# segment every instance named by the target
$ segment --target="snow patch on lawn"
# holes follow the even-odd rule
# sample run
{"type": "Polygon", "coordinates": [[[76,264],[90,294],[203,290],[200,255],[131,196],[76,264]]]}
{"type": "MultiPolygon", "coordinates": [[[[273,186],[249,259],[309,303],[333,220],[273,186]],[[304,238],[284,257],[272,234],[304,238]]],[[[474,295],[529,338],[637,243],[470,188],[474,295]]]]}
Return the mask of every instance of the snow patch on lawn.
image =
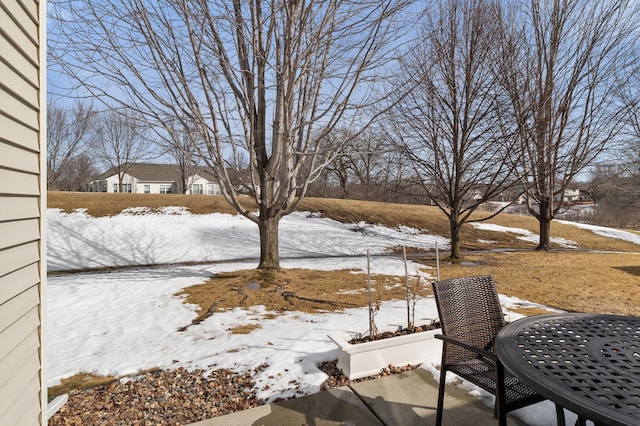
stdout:
{"type": "Polygon", "coordinates": [[[598,235],[630,242],[636,244],[640,245],[640,235],[630,232],[622,230],[587,224],[575,222],[565,221],[561,221],[557,221],[562,224],[571,225],[579,228],[588,230],[598,235]]]}
{"type": "MultiPolygon", "coordinates": [[[[539,242],[539,235],[522,228],[514,228],[490,223],[476,222],[472,222],[471,225],[477,229],[498,232],[505,232],[519,234],[518,239],[535,243],[539,242]]],[[[573,241],[557,237],[551,237],[551,242],[559,245],[565,248],[575,248],[579,244],[573,241]]]]}

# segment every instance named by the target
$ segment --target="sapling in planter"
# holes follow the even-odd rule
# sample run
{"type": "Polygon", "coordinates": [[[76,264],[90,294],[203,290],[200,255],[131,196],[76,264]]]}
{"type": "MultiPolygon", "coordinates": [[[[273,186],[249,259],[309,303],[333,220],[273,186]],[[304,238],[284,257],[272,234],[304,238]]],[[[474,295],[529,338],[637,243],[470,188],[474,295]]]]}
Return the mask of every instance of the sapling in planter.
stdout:
{"type": "Polygon", "coordinates": [[[420,276],[418,273],[416,276],[416,280],[412,282],[409,277],[407,259],[405,246],[402,246],[403,257],[405,273],[405,294],[407,306],[407,332],[411,333],[415,332],[415,309],[418,298],[418,291],[421,285],[420,276]]]}
{"type": "Polygon", "coordinates": [[[377,374],[384,369],[390,366],[402,367],[408,365],[418,365],[429,359],[436,359],[440,357],[442,342],[434,337],[441,330],[428,330],[428,328],[415,326],[415,310],[421,285],[421,278],[419,274],[415,278],[409,279],[408,269],[405,256],[405,280],[407,303],[407,320],[409,332],[401,330],[379,332],[375,323],[375,317],[380,309],[380,301],[374,302],[373,291],[374,293],[369,251],[367,251],[367,283],[369,314],[369,337],[346,332],[342,333],[338,332],[328,336],[338,347],[338,357],[337,366],[349,380],[353,380],[377,374]]]}
{"type": "Polygon", "coordinates": [[[378,331],[375,322],[375,316],[380,309],[380,305],[379,301],[373,305],[372,298],[372,287],[370,265],[370,259],[369,250],[367,250],[367,285],[368,299],[369,321],[369,339],[373,340],[378,333],[378,331]]]}

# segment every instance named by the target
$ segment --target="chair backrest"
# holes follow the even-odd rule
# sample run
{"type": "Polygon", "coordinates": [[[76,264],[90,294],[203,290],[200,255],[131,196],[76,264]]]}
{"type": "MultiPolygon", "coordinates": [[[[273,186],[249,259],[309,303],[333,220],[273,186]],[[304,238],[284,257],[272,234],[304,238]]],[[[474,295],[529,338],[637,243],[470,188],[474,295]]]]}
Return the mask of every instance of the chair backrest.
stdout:
{"type": "MultiPolygon", "coordinates": [[[[492,276],[481,276],[457,278],[433,282],[432,285],[442,328],[443,335],[455,338],[469,345],[487,350],[495,353],[494,341],[498,331],[506,324],[492,276]]],[[[467,360],[477,358],[477,354],[454,345],[449,345],[446,354],[446,363],[456,363],[467,360]]]]}

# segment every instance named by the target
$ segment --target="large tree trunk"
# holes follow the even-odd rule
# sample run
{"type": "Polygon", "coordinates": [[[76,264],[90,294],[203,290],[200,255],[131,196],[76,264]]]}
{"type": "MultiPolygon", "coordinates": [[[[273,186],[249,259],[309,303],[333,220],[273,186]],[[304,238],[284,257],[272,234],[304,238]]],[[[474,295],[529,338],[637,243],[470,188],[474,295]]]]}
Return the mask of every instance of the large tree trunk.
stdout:
{"type": "Polygon", "coordinates": [[[461,259],[460,242],[459,233],[460,225],[458,222],[458,216],[453,214],[449,216],[450,228],[450,250],[451,248],[450,258],[456,260],[461,259]]]}
{"type": "Polygon", "coordinates": [[[279,217],[273,218],[261,215],[258,223],[260,235],[260,246],[261,250],[260,257],[260,262],[257,269],[279,269],[279,252],[278,248],[279,234],[279,217]]]}
{"type": "Polygon", "coordinates": [[[552,211],[553,207],[553,202],[549,200],[545,200],[543,201],[538,201],[540,210],[538,219],[539,223],[539,244],[536,248],[536,250],[550,250],[550,239],[551,221],[553,217],[552,211]]]}

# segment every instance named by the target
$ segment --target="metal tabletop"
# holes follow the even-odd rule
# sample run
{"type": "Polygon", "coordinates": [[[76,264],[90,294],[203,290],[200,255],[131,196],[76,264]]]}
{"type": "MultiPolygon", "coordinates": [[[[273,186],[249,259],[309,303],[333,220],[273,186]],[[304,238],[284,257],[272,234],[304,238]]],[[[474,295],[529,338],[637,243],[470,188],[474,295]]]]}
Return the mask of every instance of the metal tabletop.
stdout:
{"type": "Polygon", "coordinates": [[[546,398],[573,412],[598,424],[615,425],[640,425],[640,317],[590,314],[552,314],[524,318],[506,325],[498,334],[496,341],[496,350],[499,358],[507,369],[546,398]]]}

